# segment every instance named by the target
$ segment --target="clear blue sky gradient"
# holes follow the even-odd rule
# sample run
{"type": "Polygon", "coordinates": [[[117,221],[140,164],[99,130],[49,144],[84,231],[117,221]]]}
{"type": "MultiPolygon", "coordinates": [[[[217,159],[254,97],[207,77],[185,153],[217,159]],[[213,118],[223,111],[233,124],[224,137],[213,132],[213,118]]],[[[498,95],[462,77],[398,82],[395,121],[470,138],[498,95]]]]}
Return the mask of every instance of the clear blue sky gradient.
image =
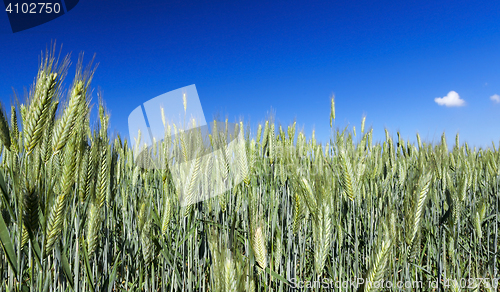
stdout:
{"type": "Polygon", "coordinates": [[[329,119],[331,93],[336,95],[336,127],[356,126],[358,133],[363,113],[367,116],[366,126],[374,128],[375,140],[384,140],[384,128],[388,128],[393,135],[399,130],[404,138],[414,140],[417,131],[425,141],[439,142],[441,132],[446,131],[449,144],[453,144],[455,135],[458,131],[462,140],[479,147],[489,147],[493,140],[497,146],[500,140],[500,104],[490,100],[490,96],[500,93],[500,1],[254,1],[81,1],[72,11],[46,24],[15,34],[11,32],[6,12],[0,10],[0,100],[5,104],[12,102],[12,87],[20,93],[32,83],[36,73],[39,55],[53,39],[63,46],[63,53],[73,52],[73,72],[79,51],[85,51],[87,62],[95,52],[99,64],[93,84],[100,87],[111,115],[111,130],[128,136],[127,119],[132,110],[146,101],[166,92],[192,84],[196,85],[207,120],[218,114],[233,121],[242,118],[253,125],[264,120],[273,108],[277,121],[286,126],[295,121],[309,136],[314,128],[318,140],[327,142],[330,136],[329,119]],[[433,99],[445,96],[453,89],[466,102],[464,107],[440,107],[433,99]]]}

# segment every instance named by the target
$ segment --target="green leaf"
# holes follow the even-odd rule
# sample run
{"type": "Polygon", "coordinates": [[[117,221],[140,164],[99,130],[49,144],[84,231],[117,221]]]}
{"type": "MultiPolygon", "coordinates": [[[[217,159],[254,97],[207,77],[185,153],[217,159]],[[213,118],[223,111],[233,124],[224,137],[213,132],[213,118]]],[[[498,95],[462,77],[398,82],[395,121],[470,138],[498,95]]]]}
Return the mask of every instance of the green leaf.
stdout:
{"type": "Polygon", "coordinates": [[[17,265],[17,256],[14,250],[13,244],[11,239],[9,233],[8,229],[3,218],[4,217],[0,215],[0,239],[2,247],[6,255],[8,261],[16,276],[20,274],[19,273],[17,265]]]}
{"type": "Polygon", "coordinates": [[[83,253],[84,261],[86,269],[87,278],[89,282],[90,287],[92,291],[96,291],[95,290],[92,277],[92,272],[90,267],[88,255],[83,237],[80,240],[80,245],[81,243],[83,253]]]}
{"type": "Polygon", "coordinates": [[[9,203],[11,200],[8,193],[6,188],[6,184],[4,179],[4,175],[2,171],[0,171],[0,189],[2,193],[4,199],[5,205],[7,208],[11,217],[11,218],[15,218],[15,216],[13,211],[9,203]]]}
{"type": "MultiPolygon", "coordinates": [[[[117,268],[119,264],[120,254],[121,256],[121,251],[117,254],[113,267],[112,272],[108,279],[108,292],[112,292],[114,283],[116,278],[117,268]]],[[[102,290],[104,290],[103,288],[102,290]]]]}
{"type": "Polygon", "coordinates": [[[69,266],[68,260],[66,255],[66,251],[62,251],[61,254],[61,262],[63,269],[65,276],[66,274],[66,279],[67,279],[72,289],[73,289],[74,285],[73,279],[74,279],[73,275],[69,266]]]}
{"type": "Polygon", "coordinates": [[[289,281],[284,278],[284,277],[278,274],[272,270],[268,267],[266,267],[265,270],[266,272],[275,278],[281,281],[285,284],[289,286],[291,286],[290,285],[289,281]]]}
{"type": "Polygon", "coordinates": [[[33,240],[31,241],[32,245],[32,249],[34,253],[36,259],[39,265],[41,265],[41,248],[40,250],[39,242],[35,240],[33,240]]]}
{"type": "MultiPolygon", "coordinates": [[[[174,264],[170,257],[170,254],[167,254],[167,250],[170,250],[167,248],[162,248],[160,251],[160,252],[163,256],[167,262],[168,265],[174,268],[174,272],[176,276],[175,278],[177,279],[178,285],[182,286],[182,284],[180,274],[177,265],[174,264]]],[[[165,247],[167,245],[162,241],[162,243],[165,247]]],[[[173,251],[177,253],[175,250],[173,251]]]]}

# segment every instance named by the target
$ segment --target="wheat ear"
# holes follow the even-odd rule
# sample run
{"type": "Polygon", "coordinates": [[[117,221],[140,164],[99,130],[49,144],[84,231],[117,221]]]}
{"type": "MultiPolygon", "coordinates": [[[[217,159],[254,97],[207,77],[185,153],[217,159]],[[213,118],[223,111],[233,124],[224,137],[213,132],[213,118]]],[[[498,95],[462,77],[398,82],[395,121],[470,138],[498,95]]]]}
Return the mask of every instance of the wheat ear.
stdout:
{"type": "Polygon", "coordinates": [[[0,104],[0,139],[3,144],[7,150],[10,150],[11,145],[11,141],[9,127],[8,123],[5,117],[2,105],[0,104]]]}
{"type": "Polygon", "coordinates": [[[50,103],[54,95],[57,82],[57,73],[53,73],[46,76],[43,71],[38,81],[43,85],[37,86],[38,90],[35,91],[35,96],[29,108],[25,130],[24,128],[25,146],[27,151],[31,152],[40,141],[45,128],[44,128],[50,109],[50,103]]]}
{"type": "Polygon", "coordinates": [[[71,94],[70,98],[69,103],[62,116],[55,127],[53,137],[52,145],[54,153],[58,151],[64,147],[69,139],[72,130],[79,111],[79,105],[81,101],[84,96],[84,85],[83,81],[77,81],[74,85],[71,94]]]}
{"type": "Polygon", "coordinates": [[[256,262],[257,262],[260,269],[264,270],[267,266],[267,255],[265,239],[263,232],[263,230],[261,226],[260,226],[255,230],[253,242],[254,242],[254,248],[253,246],[256,262]]]}

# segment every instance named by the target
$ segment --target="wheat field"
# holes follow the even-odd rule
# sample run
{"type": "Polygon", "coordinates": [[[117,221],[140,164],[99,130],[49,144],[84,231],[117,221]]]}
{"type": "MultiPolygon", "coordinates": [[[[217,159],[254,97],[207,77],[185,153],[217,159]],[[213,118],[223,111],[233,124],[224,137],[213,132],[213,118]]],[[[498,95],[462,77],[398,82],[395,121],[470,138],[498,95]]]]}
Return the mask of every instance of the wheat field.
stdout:
{"type": "MultiPolygon", "coordinates": [[[[52,49],[42,55],[37,76],[23,103],[1,106],[0,119],[1,162],[0,167],[1,214],[0,219],[0,285],[2,291],[463,291],[497,291],[500,262],[498,246],[500,155],[494,144],[488,149],[472,149],[457,136],[453,149],[448,149],[445,133],[439,144],[422,143],[417,133],[417,143],[411,143],[386,131],[386,141],[373,142],[373,129],[365,129],[363,118],[361,129],[335,129],[335,106],[332,98],[330,122],[332,137],[325,146],[297,131],[295,124],[284,127],[270,120],[258,126],[256,133],[245,131],[242,121],[238,124],[245,137],[242,147],[233,150],[242,154],[236,165],[244,171],[231,172],[229,162],[234,153],[225,149],[221,158],[205,164],[196,154],[188,159],[186,152],[201,143],[199,138],[185,139],[179,134],[173,142],[159,142],[151,151],[184,155],[190,166],[181,178],[190,182],[186,194],[188,202],[201,189],[214,187],[208,173],[215,173],[227,180],[236,174],[242,181],[220,195],[182,207],[174,178],[168,167],[147,168],[133,160],[136,147],[118,135],[110,135],[108,114],[101,99],[97,105],[98,119],[91,121],[91,83],[96,67],[92,62],[85,67],[81,57],[77,63],[75,77],[68,90],[64,90],[63,82],[70,67],[70,56],[59,58],[52,49]]],[[[224,139],[233,134],[222,130],[218,135],[224,139]]],[[[214,133],[210,142],[216,145],[214,133]]]]}

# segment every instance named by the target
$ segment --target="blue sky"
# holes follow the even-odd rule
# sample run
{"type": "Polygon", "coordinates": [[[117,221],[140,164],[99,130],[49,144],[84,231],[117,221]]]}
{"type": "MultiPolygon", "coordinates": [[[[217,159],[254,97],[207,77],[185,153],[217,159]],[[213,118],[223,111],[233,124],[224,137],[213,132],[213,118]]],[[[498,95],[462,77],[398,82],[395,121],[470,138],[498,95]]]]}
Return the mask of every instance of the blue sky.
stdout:
{"type": "Polygon", "coordinates": [[[74,65],[80,51],[85,51],[87,61],[95,53],[99,65],[92,86],[101,88],[111,117],[111,130],[128,135],[127,118],[133,109],[148,100],[169,91],[192,84],[196,86],[207,120],[217,114],[255,124],[265,120],[272,108],[278,122],[286,126],[296,120],[309,136],[315,128],[317,139],[326,142],[329,137],[330,95],[336,93],[336,127],[355,126],[358,130],[363,115],[367,116],[366,126],[374,128],[375,140],[384,140],[384,127],[394,134],[399,130],[404,138],[413,140],[417,131],[425,141],[438,142],[444,130],[451,146],[458,131],[462,141],[484,147],[500,142],[500,103],[489,97],[500,93],[500,1],[273,1],[82,1],[69,13],[43,25],[15,34],[11,32],[6,12],[0,12],[0,97],[3,104],[11,104],[13,88],[20,93],[34,81],[40,52],[54,40],[63,45],[63,53],[72,52],[74,65]],[[435,98],[442,98],[450,93],[464,101],[452,103],[460,106],[448,107],[437,103],[435,98]]]}

